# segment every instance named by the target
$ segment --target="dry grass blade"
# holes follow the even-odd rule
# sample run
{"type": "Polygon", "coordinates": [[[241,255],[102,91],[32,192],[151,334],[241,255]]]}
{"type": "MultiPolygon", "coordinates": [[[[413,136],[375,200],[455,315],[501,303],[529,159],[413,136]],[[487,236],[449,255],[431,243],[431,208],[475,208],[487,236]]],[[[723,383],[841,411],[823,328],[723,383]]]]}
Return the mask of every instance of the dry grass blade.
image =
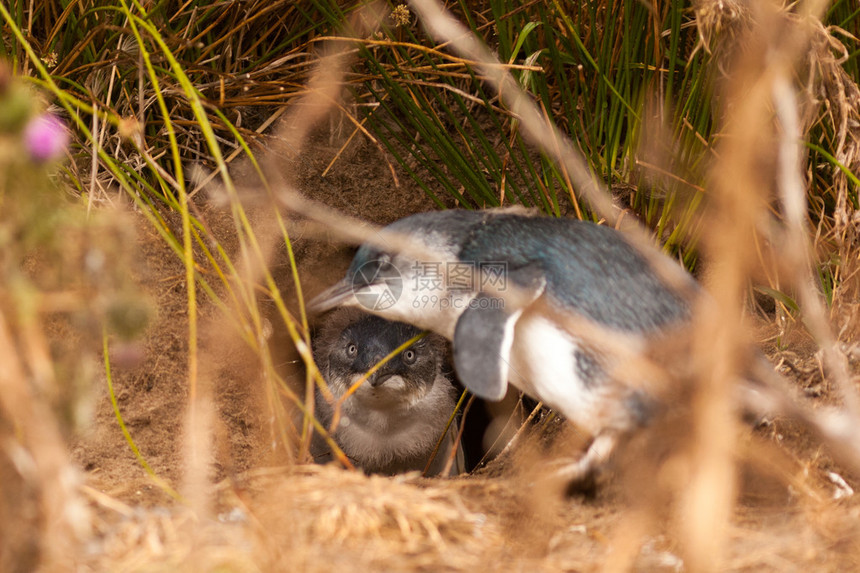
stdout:
{"type": "Polygon", "coordinates": [[[15,351],[18,346],[4,314],[0,312],[0,359],[3,365],[0,377],[0,470],[9,498],[0,503],[6,524],[0,527],[0,566],[14,569],[21,566],[36,567],[40,563],[59,565],[74,548],[73,543],[89,533],[89,515],[74,490],[77,477],[69,459],[55,419],[47,403],[33,392],[31,377],[26,374],[36,365],[22,363],[15,351]]]}
{"type": "Polygon", "coordinates": [[[586,164],[579,155],[572,150],[570,144],[553,123],[545,121],[543,115],[509,73],[504,65],[466,28],[455,19],[435,0],[415,0],[411,3],[415,8],[423,23],[433,35],[477,65],[499,94],[500,98],[522,123],[522,128],[528,138],[563,165],[572,177],[575,187],[592,203],[599,213],[611,223],[616,220],[617,214],[606,190],[591,175],[586,164]]]}
{"type": "MultiPolygon", "coordinates": [[[[614,206],[606,188],[592,176],[585,161],[554,123],[546,121],[546,117],[493,54],[468,30],[459,23],[435,0],[414,0],[412,4],[431,33],[476,64],[496,90],[500,98],[520,122],[520,128],[530,141],[563,167],[572,180],[574,186],[611,225],[619,221],[619,210],[614,206]]],[[[649,261],[657,272],[682,295],[692,298],[687,277],[676,265],[670,263],[653,247],[646,231],[637,223],[625,219],[623,230],[632,235],[632,242],[649,261]]]]}

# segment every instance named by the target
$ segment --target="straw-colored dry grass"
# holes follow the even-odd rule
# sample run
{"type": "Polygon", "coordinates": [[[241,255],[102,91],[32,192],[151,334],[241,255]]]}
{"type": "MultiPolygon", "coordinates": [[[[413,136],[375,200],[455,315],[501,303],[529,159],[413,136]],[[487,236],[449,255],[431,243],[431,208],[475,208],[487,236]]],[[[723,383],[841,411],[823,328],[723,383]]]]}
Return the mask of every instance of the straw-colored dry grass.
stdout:
{"type": "MultiPolygon", "coordinates": [[[[577,453],[586,440],[571,427],[543,414],[521,429],[513,446],[481,471],[454,479],[388,478],[303,464],[310,422],[297,406],[313,381],[305,375],[306,336],[293,270],[309,292],[330,284],[343,271],[348,255],[340,243],[320,240],[322,234],[354,240],[370,233],[343,214],[382,224],[434,205],[390,160],[377,142],[340,133],[342,83],[350,64],[349,42],[335,42],[312,74],[305,61],[266,73],[290,72],[310,87],[292,95],[263,172],[271,186],[259,190],[248,166],[232,166],[238,185],[223,174],[203,187],[211,201],[179,194],[170,208],[136,208],[159,222],[128,212],[114,218],[136,228],[135,262],[89,284],[51,281],[54,261],[84,257],[88,247],[102,243],[114,264],[132,239],[107,223],[95,239],[63,234],[57,251],[35,250],[20,257],[40,301],[67,302],[65,286],[73,283],[83,317],[136,307],[128,301],[148,300],[159,310],[141,342],[110,341],[108,353],[118,410],[155,479],[144,472],[118,429],[107,391],[100,392],[90,430],[74,438],[69,454],[62,411],[77,400],[51,394],[60,385],[49,375],[58,355],[79,366],[63,345],[88,332],[79,354],[97,357],[99,330],[63,305],[29,316],[5,284],[0,291],[0,563],[3,570],[161,571],[348,571],[795,570],[842,571],[860,568],[860,502],[853,491],[860,483],[856,381],[860,367],[856,225],[851,175],[860,164],[857,127],[860,92],[841,66],[839,49],[817,19],[822,6],[805,3],[790,13],[761,1],[752,8],[724,2],[700,2],[695,5],[702,49],[713,52],[723,73],[715,103],[719,137],[709,159],[708,206],[699,216],[710,306],[702,302],[691,334],[681,347],[666,345],[644,360],[660,375],[669,413],[651,429],[632,438],[594,499],[565,496],[564,485],[548,479],[554,461],[577,453]],[[757,340],[793,390],[774,389],[786,412],[798,393],[806,403],[790,415],[774,414],[755,430],[735,422],[732,381],[757,340]],[[841,165],[822,200],[817,230],[807,229],[806,186],[821,184],[820,165],[808,165],[797,140],[818,122],[832,127],[835,157],[841,165]],[[829,307],[811,286],[812,256],[838,258],[829,307]],[[773,312],[750,318],[746,296],[750,279],[784,293],[773,312]],[[190,242],[190,209],[206,240],[190,242]],[[806,323],[789,309],[791,296],[800,304],[806,323]],[[843,408],[842,418],[821,414],[829,406],[843,408]],[[187,241],[161,242],[163,229],[187,241]],[[286,249],[279,214],[293,239],[286,249]],[[339,209],[337,218],[318,204],[339,209]]],[[[590,177],[585,161],[553,130],[530,98],[521,98],[507,72],[450,26],[432,1],[412,4],[437,41],[475,66],[502,95],[492,103],[518,116],[519,130],[557,164],[604,220],[624,226],[654,260],[650,240],[590,177]]],[[[233,72],[203,85],[242,106],[243,77],[233,72]]],[[[94,168],[91,187],[106,205],[122,203],[94,168]]],[[[117,145],[118,157],[144,166],[147,151],[117,145]]],[[[269,95],[271,86],[257,77],[249,88],[269,95]]],[[[184,109],[184,100],[170,91],[170,109],[184,109]]],[[[190,154],[203,157],[209,149],[199,143],[190,154]]],[[[352,27],[373,25],[355,16],[352,27]]]]}

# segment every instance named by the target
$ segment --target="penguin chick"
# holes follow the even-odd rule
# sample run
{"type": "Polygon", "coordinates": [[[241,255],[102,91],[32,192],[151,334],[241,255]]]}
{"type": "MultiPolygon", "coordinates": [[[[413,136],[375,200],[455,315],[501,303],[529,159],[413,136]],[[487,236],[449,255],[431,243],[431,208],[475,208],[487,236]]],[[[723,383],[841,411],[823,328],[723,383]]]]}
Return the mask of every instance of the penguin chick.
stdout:
{"type": "MultiPolygon", "coordinates": [[[[457,390],[443,373],[446,345],[443,337],[430,333],[395,356],[369,377],[341,406],[341,418],[332,438],[355,465],[367,472],[390,475],[425,469],[455,407],[457,390]]],[[[335,399],[340,399],[354,383],[391,352],[422,331],[411,325],[390,321],[353,309],[341,308],[329,314],[313,341],[314,358],[335,399]]],[[[438,475],[442,472],[456,441],[457,427],[453,423],[427,474],[438,475]]],[[[334,412],[333,407],[317,389],[316,398],[317,417],[327,429],[330,425],[334,412]]],[[[329,447],[321,437],[316,435],[313,450],[315,461],[322,463],[332,460],[329,447]]],[[[462,453],[458,447],[458,458],[452,468],[451,476],[463,470],[462,453]]]]}

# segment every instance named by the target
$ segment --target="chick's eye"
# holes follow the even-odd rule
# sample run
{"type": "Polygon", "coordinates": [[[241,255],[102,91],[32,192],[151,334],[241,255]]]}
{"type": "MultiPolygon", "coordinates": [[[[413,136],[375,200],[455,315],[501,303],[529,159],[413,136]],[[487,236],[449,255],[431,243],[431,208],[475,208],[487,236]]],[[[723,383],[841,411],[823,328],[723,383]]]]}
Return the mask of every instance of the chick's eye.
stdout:
{"type": "Polygon", "coordinates": [[[415,362],[417,355],[415,351],[411,349],[409,349],[403,352],[403,359],[405,363],[411,364],[415,362]]]}
{"type": "Polygon", "coordinates": [[[354,343],[350,343],[347,347],[347,354],[350,356],[355,356],[357,352],[357,347],[354,343]]]}

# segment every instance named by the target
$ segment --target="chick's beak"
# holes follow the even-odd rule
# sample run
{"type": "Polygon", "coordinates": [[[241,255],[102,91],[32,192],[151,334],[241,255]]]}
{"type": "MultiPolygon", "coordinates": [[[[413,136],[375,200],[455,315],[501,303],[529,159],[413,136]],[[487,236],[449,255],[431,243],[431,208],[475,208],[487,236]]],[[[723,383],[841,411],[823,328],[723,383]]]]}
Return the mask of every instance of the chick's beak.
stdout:
{"type": "Polygon", "coordinates": [[[368,381],[373,388],[376,388],[384,384],[387,380],[396,374],[392,372],[384,372],[380,371],[375,373],[370,377],[369,377],[368,381]]]}
{"type": "Polygon", "coordinates": [[[307,305],[308,312],[312,314],[319,314],[332,309],[338,306],[354,304],[355,300],[353,286],[350,281],[342,280],[324,291],[310,301],[307,305]]]}

